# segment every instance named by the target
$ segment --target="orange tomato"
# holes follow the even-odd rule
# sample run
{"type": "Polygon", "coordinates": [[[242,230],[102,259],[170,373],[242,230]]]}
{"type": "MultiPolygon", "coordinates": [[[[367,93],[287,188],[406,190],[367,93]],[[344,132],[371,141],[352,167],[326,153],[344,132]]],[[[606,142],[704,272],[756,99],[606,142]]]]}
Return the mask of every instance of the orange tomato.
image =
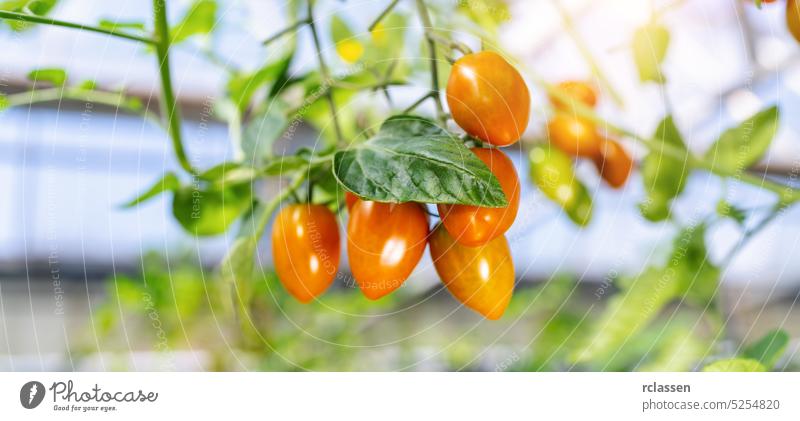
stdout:
{"type": "Polygon", "coordinates": [[[428,219],[422,205],[415,203],[406,203],[396,204],[359,200],[354,205],[350,212],[350,217],[347,230],[347,250],[351,272],[365,296],[370,299],[376,300],[397,289],[410,275],[422,257],[427,243],[427,237],[429,232],[428,219]]]}
{"type": "Polygon", "coordinates": [[[600,146],[594,125],[588,120],[565,113],[556,113],[549,122],[548,129],[551,143],[564,152],[573,156],[586,157],[595,157],[599,152],[599,146],[600,146]]]}
{"type": "Polygon", "coordinates": [[[451,294],[463,304],[481,314],[488,319],[495,320],[501,317],[509,303],[513,292],[515,275],[508,242],[503,235],[484,245],[476,248],[466,247],[457,243],[440,224],[431,235],[430,248],[436,271],[451,294]]]}
{"type": "Polygon", "coordinates": [[[633,160],[620,143],[611,139],[601,138],[599,154],[593,157],[593,161],[601,176],[609,185],[615,188],[619,188],[623,186],[631,174],[634,164],[633,160]]]}
{"type": "Polygon", "coordinates": [[[800,43],[800,3],[796,0],[787,0],[786,19],[787,27],[792,36],[800,43]]]}
{"type": "Polygon", "coordinates": [[[488,148],[472,148],[472,152],[486,164],[499,181],[508,202],[506,207],[496,208],[461,205],[439,204],[438,208],[439,214],[446,229],[458,242],[466,246],[474,247],[482,245],[505,233],[515,220],[519,206],[520,185],[518,176],[511,160],[501,150],[488,148]]]}
{"type": "Polygon", "coordinates": [[[281,282],[291,295],[303,303],[307,303],[325,291],[333,281],[338,269],[340,254],[340,237],[335,216],[327,207],[320,205],[297,204],[285,207],[278,213],[272,228],[272,251],[277,274],[281,282]]]}
{"type": "Polygon", "coordinates": [[[594,107],[597,102],[597,93],[594,87],[590,84],[586,82],[576,81],[566,81],[558,84],[557,87],[564,93],[572,98],[573,102],[566,104],[551,95],[550,100],[554,107],[563,111],[571,111],[574,107],[574,101],[577,101],[589,107],[594,107]]]}
{"type": "Polygon", "coordinates": [[[469,134],[497,146],[508,146],[518,141],[527,127],[530,113],[530,95],[526,84],[519,72],[497,53],[486,51],[463,56],[453,65],[446,90],[446,97],[454,121],[469,134]]]}
{"type": "Polygon", "coordinates": [[[355,203],[359,200],[358,196],[346,190],[345,195],[345,202],[347,210],[350,211],[355,203]]]}

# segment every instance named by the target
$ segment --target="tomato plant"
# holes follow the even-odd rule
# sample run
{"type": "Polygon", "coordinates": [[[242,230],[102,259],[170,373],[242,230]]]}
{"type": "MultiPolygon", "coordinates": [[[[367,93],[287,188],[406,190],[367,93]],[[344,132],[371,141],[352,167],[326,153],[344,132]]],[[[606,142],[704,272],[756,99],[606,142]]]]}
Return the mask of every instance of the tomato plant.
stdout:
{"type": "MultiPolygon", "coordinates": [[[[215,0],[196,0],[177,22],[168,20],[165,0],[153,0],[153,22],[78,24],[48,17],[56,2],[7,2],[0,4],[0,17],[18,32],[42,24],[82,30],[139,44],[157,67],[161,106],[154,111],[129,91],[99,86],[93,81],[74,81],[60,68],[33,69],[28,76],[35,84],[29,92],[0,94],[0,109],[53,100],[76,100],[107,105],[140,116],[162,128],[169,138],[180,171],[166,173],[150,187],[125,205],[133,208],[161,194],[171,196],[173,218],[192,236],[215,236],[239,228],[217,275],[237,292],[235,306],[245,321],[259,289],[253,279],[257,247],[269,226],[276,276],[291,296],[303,303],[325,300],[324,292],[335,283],[339,271],[340,225],[346,224],[347,259],[357,284],[369,299],[386,297],[409,279],[429,243],[436,271],[448,291],[462,304],[489,319],[498,319],[512,308],[516,276],[506,233],[515,224],[524,188],[508,155],[521,151],[527,158],[527,173],[544,201],[553,202],[578,229],[591,225],[596,204],[588,177],[600,177],[611,188],[640,184],[639,212],[645,221],[674,225],[677,232],[669,262],[647,265],[642,271],[615,279],[618,290],[591,325],[586,341],[576,341],[567,359],[572,364],[613,365],[617,350],[640,336],[666,306],[679,301],[707,311],[714,324],[722,315],[715,295],[724,266],[741,249],[737,245],[723,261],[711,262],[704,238],[710,222],[732,221],[740,231],[743,245],[783,211],[800,201],[800,190],[755,168],[769,150],[780,122],[780,110],[772,104],[724,130],[703,153],[689,147],[685,129],[677,123],[668,102],[647,105],[666,110],[647,135],[622,126],[619,116],[630,110],[576,27],[571,13],[556,0],[553,6],[591,74],[590,80],[551,80],[505,53],[497,35],[500,20],[462,4],[446,8],[434,0],[390,1],[369,26],[360,27],[340,9],[321,19],[315,0],[291,1],[286,6],[288,25],[260,43],[272,53],[257,69],[223,65],[225,93],[214,101],[215,117],[229,126],[234,159],[199,169],[186,153],[181,116],[170,69],[173,52],[195,38],[213,35],[218,13],[215,0]],[[672,212],[690,177],[701,172],[764,191],[772,199],[765,219],[752,225],[754,213],[717,198],[718,212],[688,223],[672,212]],[[301,123],[319,132],[319,143],[301,148],[292,136],[301,123]],[[314,49],[314,64],[299,63],[298,51],[314,49]],[[543,118],[540,127],[527,127],[533,113],[543,118]],[[580,166],[590,161],[598,171],[587,176],[580,166]],[[280,185],[276,193],[265,195],[262,184],[280,185]],[[398,90],[412,91],[415,100],[401,99],[398,90]],[[531,93],[544,95],[550,101],[532,102],[531,93]],[[430,221],[427,205],[439,211],[430,221]],[[278,153],[281,139],[290,146],[278,153]]],[[[668,92],[671,33],[663,18],[672,8],[657,9],[631,33],[625,47],[638,83],[668,92]]],[[[775,352],[758,345],[734,364],[729,361],[717,366],[774,367],[775,352]]],[[[789,32],[800,41],[800,7],[796,0],[787,0],[785,17],[789,32]]],[[[576,319],[554,307],[550,335],[576,319]]],[[[214,51],[204,51],[211,64],[221,64],[214,51]]],[[[506,11],[505,2],[484,0],[488,4],[506,11]]]]}

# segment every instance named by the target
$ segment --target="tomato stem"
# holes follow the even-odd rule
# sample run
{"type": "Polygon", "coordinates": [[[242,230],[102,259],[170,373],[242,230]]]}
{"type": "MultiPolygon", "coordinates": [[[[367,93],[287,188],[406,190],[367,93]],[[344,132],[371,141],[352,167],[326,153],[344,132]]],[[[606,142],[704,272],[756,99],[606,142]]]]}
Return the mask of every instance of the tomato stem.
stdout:
{"type": "Polygon", "coordinates": [[[305,19],[299,20],[287,27],[279,31],[273,35],[262,42],[262,45],[267,45],[289,34],[298,30],[303,26],[311,23],[311,19],[307,16],[305,19]]]}
{"type": "Polygon", "coordinates": [[[76,29],[108,35],[123,39],[135,41],[151,45],[155,45],[157,41],[151,38],[139,36],[116,30],[77,23],[53,19],[47,17],[24,13],[20,13],[9,11],[0,11],[0,19],[14,20],[24,22],[41,24],[76,29]]]}
{"type": "Polygon", "coordinates": [[[368,31],[373,32],[376,28],[391,12],[399,2],[399,0],[392,0],[390,3],[368,27],[368,31]]]}
{"type": "Polygon", "coordinates": [[[417,0],[418,13],[422,23],[425,36],[428,45],[429,53],[431,76],[431,90],[429,95],[434,98],[436,106],[436,113],[437,117],[443,125],[446,124],[446,119],[442,102],[440,95],[440,89],[437,58],[436,44],[431,32],[433,28],[428,9],[424,0],[417,0]]]}
{"type": "Polygon", "coordinates": [[[97,104],[105,105],[133,113],[142,115],[147,120],[162,128],[163,126],[159,116],[150,111],[145,108],[132,105],[130,101],[136,99],[122,93],[101,91],[90,89],[85,89],[78,87],[54,87],[56,88],[39,89],[8,95],[6,98],[9,107],[13,107],[51,101],[73,100],[89,102],[97,104]]]}
{"type": "Polygon", "coordinates": [[[169,33],[169,27],[166,14],[166,0],[153,0],[153,9],[155,24],[155,32],[157,40],[155,47],[158,62],[162,89],[161,102],[161,112],[166,120],[166,126],[172,140],[174,151],[181,167],[193,176],[199,174],[193,167],[187,156],[183,145],[180,112],[173,89],[171,76],[169,52],[171,45],[171,41],[169,33]]]}
{"type": "Polygon", "coordinates": [[[340,146],[344,146],[344,138],[339,120],[336,106],[332,91],[333,87],[333,80],[330,71],[324,58],[320,39],[313,16],[313,0],[307,0],[307,15],[308,25],[311,32],[317,55],[320,72],[323,80],[323,84],[327,84],[328,88],[324,94],[329,105],[337,142],[340,146]]]}

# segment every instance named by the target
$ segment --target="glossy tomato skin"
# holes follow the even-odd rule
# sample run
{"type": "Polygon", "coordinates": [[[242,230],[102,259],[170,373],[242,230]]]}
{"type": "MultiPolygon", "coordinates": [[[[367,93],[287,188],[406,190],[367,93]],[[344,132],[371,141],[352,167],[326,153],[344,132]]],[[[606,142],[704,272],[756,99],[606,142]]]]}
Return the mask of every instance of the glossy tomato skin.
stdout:
{"type": "Polygon", "coordinates": [[[472,148],[472,152],[486,164],[499,181],[508,202],[506,207],[498,208],[480,207],[476,206],[440,204],[438,210],[443,223],[450,235],[463,245],[473,247],[483,245],[505,233],[513,223],[518,213],[520,189],[519,179],[513,164],[506,154],[498,149],[488,148],[472,148]]]}
{"type": "MultiPolygon", "coordinates": [[[[594,107],[597,103],[597,93],[595,88],[589,83],[580,81],[566,81],[558,84],[557,87],[564,93],[573,99],[573,101],[579,102],[589,107],[594,107]]],[[[574,107],[573,103],[565,103],[551,95],[550,100],[554,107],[563,111],[571,111],[574,107]]]]}
{"type": "Polygon", "coordinates": [[[562,151],[570,155],[578,157],[595,157],[599,152],[599,147],[600,143],[593,124],[588,120],[566,113],[556,113],[551,119],[548,125],[548,130],[551,143],[562,151]]]}
{"type": "Polygon", "coordinates": [[[483,246],[472,248],[458,244],[440,224],[431,235],[430,244],[431,254],[437,273],[451,294],[463,304],[491,320],[499,319],[503,314],[510,301],[513,292],[515,275],[508,242],[504,236],[500,236],[483,246]]]}
{"type": "Polygon", "coordinates": [[[272,233],[272,251],[277,274],[281,282],[290,294],[303,303],[308,303],[321,294],[331,285],[337,273],[340,256],[340,238],[336,219],[334,215],[327,207],[320,205],[297,204],[285,207],[278,214],[273,224],[272,233]]]}
{"type": "Polygon", "coordinates": [[[600,142],[601,144],[599,154],[592,159],[601,176],[612,188],[620,188],[625,184],[633,169],[634,163],[633,159],[619,142],[611,139],[601,138],[600,142]]]}
{"type": "Polygon", "coordinates": [[[786,13],[786,19],[787,27],[792,36],[800,43],[800,1],[796,0],[787,0],[786,13]]]}
{"type": "Polygon", "coordinates": [[[390,204],[363,200],[358,200],[351,208],[347,231],[347,253],[352,274],[365,296],[370,299],[376,300],[399,288],[410,275],[422,257],[427,244],[429,229],[428,219],[422,205],[415,203],[390,204]]]}
{"type": "Polygon", "coordinates": [[[348,191],[346,191],[345,194],[345,202],[347,210],[350,211],[354,205],[359,199],[355,194],[348,191]]]}
{"type": "Polygon", "coordinates": [[[463,56],[452,67],[446,91],[447,101],[454,121],[469,134],[496,146],[508,146],[518,141],[527,127],[530,113],[530,95],[526,84],[519,72],[497,53],[485,51],[463,56]]]}

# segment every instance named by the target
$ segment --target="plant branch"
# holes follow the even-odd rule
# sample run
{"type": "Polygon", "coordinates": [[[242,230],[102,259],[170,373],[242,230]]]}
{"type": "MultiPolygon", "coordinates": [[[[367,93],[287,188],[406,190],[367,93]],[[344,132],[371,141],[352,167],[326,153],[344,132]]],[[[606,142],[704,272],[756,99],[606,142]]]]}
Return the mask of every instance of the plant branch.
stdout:
{"type": "Polygon", "coordinates": [[[561,5],[560,0],[552,0],[555,6],[558,10],[561,16],[565,29],[574,42],[580,53],[591,69],[593,74],[597,77],[600,82],[618,106],[623,107],[624,102],[621,96],[607,77],[599,65],[593,54],[581,35],[577,30],[571,17],[565,8],[561,5]]]}
{"type": "Polygon", "coordinates": [[[608,129],[622,136],[630,138],[642,144],[652,151],[663,153],[677,159],[687,159],[689,168],[704,170],[724,178],[734,179],[772,192],[778,195],[780,204],[785,205],[800,201],[800,190],[767,179],[762,176],[758,176],[744,172],[725,170],[706,161],[695,157],[682,148],[663,142],[657,142],[652,139],[648,139],[621,127],[609,122],[601,117],[592,109],[578,102],[572,101],[570,96],[559,88],[549,83],[542,78],[535,75],[534,80],[550,94],[557,99],[567,103],[572,103],[576,114],[608,129]]]}
{"type": "Polygon", "coordinates": [[[34,23],[76,29],[108,35],[124,39],[136,41],[147,44],[156,45],[156,40],[147,37],[139,36],[111,29],[87,25],[71,22],[53,19],[46,17],[31,14],[6,11],[0,11],[0,19],[14,20],[24,22],[34,23]]]}
{"type": "Polygon", "coordinates": [[[150,121],[159,126],[163,127],[158,116],[145,108],[134,106],[127,102],[128,97],[121,93],[99,91],[95,90],[89,90],[75,87],[67,88],[56,87],[56,88],[41,89],[13,94],[6,97],[9,107],[13,107],[38,103],[53,101],[59,101],[64,99],[88,102],[105,105],[125,110],[134,113],[142,115],[146,120],[150,121]]]}
{"type": "Polygon", "coordinates": [[[723,259],[720,265],[722,267],[728,266],[733,259],[747,244],[753,238],[773,221],[782,214],[787,205],[785,204],[777,204],[769,214],[760,221],[757,225],[746,231],[735,245],[726,255],[723,259]]]}
{"type": "Polygon", "coordinates": [[[370,25],[367,29],[371,32],[375,29],[386,16],[388,16],[395,7],[399,2],[399,0],[392,0],[390,3],[370,25]]]}
{"type": "Polygon", "coordinates": [[[429,92],[417,100],[403,111],[403,114],[407,114],[414,110],[422,104],[423,102],[432,97],[432,94],[429,92]]]}
{"type": "MultiPolygon", "coordinates": [[[[323,84],[333,85],[333,80],[330,71],[324,58],[320,39],[313,16],[313,0],[307,0],[307,14],[308,24],[311,31],[317,55],[321,75],[323,79],[323,84]]],[[[341,127],[333,94],[331,89],[326,89],[325,96],[329,104],[330,110],[332,116],[337,142],[340,146],[344,146],[344,138],[341,127]]]]}
{"type": "Polygon", "coordinates": [[[193,167],[186,154],[183,144],[180,113],[172,86],[169,52],[171,42],[166,14],[166,0],[153,0],[153,8],[157,41],[155,46],[159,67],[162,90],[161,100],[162,104],[162,113],[167,122],[166,126],[172,140],[174,152],[182,168],[191,174],[195,175],[199,173],[193,167]]]}
{"type": "Polygon", "coordinates": [[[288,34],[297,30],[304,25],[312,24],[311,18],[307,16],[307,18],[300,20],[285,28],[263,41],[261,45],[267,45],[279,39],[288,34]]]}
{"type": "Polygon", "coordinates": [[[436,106],[436,115],[442,124],[446,124],[446,118],[440,94],[436,44],[431,32],[433,28],[428,9],[424,0],[416,0],[418,11],[423,27],[428,46],[429,52],[431,75],[431,88],[430,95],[434,98],[436,106]]]}

